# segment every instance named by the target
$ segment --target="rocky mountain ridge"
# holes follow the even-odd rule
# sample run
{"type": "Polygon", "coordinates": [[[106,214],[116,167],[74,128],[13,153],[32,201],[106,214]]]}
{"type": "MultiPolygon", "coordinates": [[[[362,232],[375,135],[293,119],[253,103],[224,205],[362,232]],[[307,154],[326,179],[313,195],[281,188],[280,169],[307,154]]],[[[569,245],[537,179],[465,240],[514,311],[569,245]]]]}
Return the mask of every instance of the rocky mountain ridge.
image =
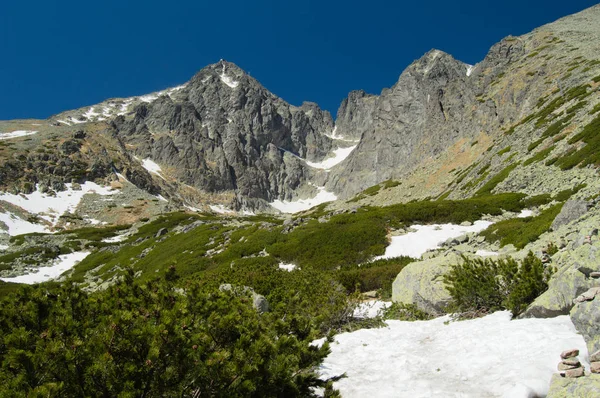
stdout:
{"type": "MultiPolygon", "coordinates": [[[[395,85],[376,96],[355,90],[342,102],[335,121],[314,103],[292,106],[268,91],[240,68],[224,60],[202,69],[187,84],[139,97],[107,100],[98,105],[61,113],[45,121],[25,120],[0,122],[0,129],[5,137],[0,142],[0,184],[4,191],[30,193],[38,187],[61,191],[66,183],[93,180],[106,183],[124,179],[152,195],[160,194],[175,203],[201,209],[213,204],[235,210],[274,211],[269,203],[315,197],[322,189],[347,200],[368,188],[392,179],[403,183],[358,200],[358,204],[384,204],[442,196],[453,198],[468,198],[506,170],[507,165],[519,163],[505,179],[491,188],[500,191],[522,191],[532,194],[555,192],[574,176],[573,167],[561,169],[530,157],[556,157],[579,150],[583,141],[568,141],[590,123],[597,108],[600,61],[595,59],[600,8],[596,6],[518,37],[509,36],[492,47],[483,61],[471,67],[438,50],[432,50],[406,68],[395,85]],[[8,139],[6,133],[38,131],[34,134],[8,139]]],[[[347,206],[342,201],[333,206],[347,206]]]]}

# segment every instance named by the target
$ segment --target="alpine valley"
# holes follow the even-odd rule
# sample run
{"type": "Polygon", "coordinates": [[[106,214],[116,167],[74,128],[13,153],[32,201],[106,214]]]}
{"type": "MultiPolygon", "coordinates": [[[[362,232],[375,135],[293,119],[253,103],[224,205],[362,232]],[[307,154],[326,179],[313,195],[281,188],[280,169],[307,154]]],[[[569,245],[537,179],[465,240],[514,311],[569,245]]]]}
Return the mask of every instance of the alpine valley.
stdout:
{"type": "Polygon", "coordinates": [[[335,118],[311,101],[295,107],[269,91],[237,65],[223,60],[202,69],[183,85],[139,97],[115,98],[43,119],[0,121],[0,295],[4,297],[0,317],[0,391],[2,396],[186,396],[359,396],[579,397],[600,395],[600,271],[600,4],[517,37],[510,36],[495,44],[481,62],[470,66],[437,49],[428,52],[401,72],[396,84],[376,95],[354,90],[342,102],[335,118]],[[562,352],[578,348],[580,357],[562,352]]]}

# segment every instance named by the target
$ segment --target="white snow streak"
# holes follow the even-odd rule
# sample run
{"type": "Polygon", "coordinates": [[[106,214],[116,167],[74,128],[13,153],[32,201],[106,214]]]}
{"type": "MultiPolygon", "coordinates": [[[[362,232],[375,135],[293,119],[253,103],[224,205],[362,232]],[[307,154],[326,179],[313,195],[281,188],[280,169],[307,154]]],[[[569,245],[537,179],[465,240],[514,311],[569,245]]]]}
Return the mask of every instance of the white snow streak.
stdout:
{"type": "Polygon", "coordinates": [[[149,158],[147,158],[142,161],[142,167],[146,169],[149,172],[158,176],[162,179],[165,180],[161,173],[162,171],[160,166],[149,158]]]}
{"type": "Polygon", "coordinates": [[[209,205],[210,209],[215,212],[221,214],[231,214],[235,213],[233,210],[229,209],[222,205],[209,205]]]}
{"type": "Polygon", "coordinates": [[[499,254],[498,252],[483,250],[477,250],[475,254],[482,257],[498,256],[499,254]]]}
{"type": "Polygon", "coordinates": [[[463,226],[450,224],[418,225],[410,226],[417,232],[410,232],[400,236],[392,236],[390,245],[387,247],[384,255],[375,257],[375,260],[392,258],[402,256],[407,256],[415,258],[420,258],[422,254],[428,251],[439,247],[439,245],[448,239],[457,237],[469,232],[480,232],[488,227],[493,223],[486,221],[475,221],[473,226],[463,226]]]}
{"type": "Polygon", "coordinates": [[[5,140],[20,137],[32,135],[38,133],[38,131],[17,130],[17,131],[10,132],[6,133],[0,133],[0,140],[5,140]]]}
{"type": "Polygon", "coordinates": [[[466,71],[466,75],[468,78],[471,74],[474,68],[474,66],[472,65],[466,65],[467,69],[466,71]]]}
{"type": "Polygon", "coordinates": [[[223,68],[221,76],[220,74],[219,76],[222,82],[226,84],[228,86],[232,88],[236,88],[239,84],[240,83],[236,81],[230,77],[226,75],[225,70],[225,65],[223,65],[223,68]]]}
{"type": "Polygon", "coordinates": [[[317,187],[318,191],[317,195],[310,199],[302,199],[295,201],[291,202],[287,201],[276,200],[269,205],[284,213],[296,213],[302,211],[307,210],[313,207],[326,202],[334,201],[338,198],[334,193],[326,191],[324,187],[317,187]]]}
{"type": "Polygon", "coordinates": [[[331,168],[345,160],[356,147],[356,145],[349,147],[343,148],[339,148],[333,151],[334,156],[326,159],[320,162],[312,162],[306,161],[306,164],[311,167],[319,169],[330,170],[331,168]]]}
{"type": "Polygon", "coordinates": [[[15,277],[4,278],[0,278],[0,280],[7,282],[30,284],[42,283],[56,278],[66,271],[70,269],[90,254],[90,252],[75,252],[70,254],[60,255],[59,257],[52,266],[37,268],[28,274],[15,277]]]}
{"type": "Polygon", "coordinates": [[[516,217],[520,218],[524,218],[531,217],[533,215],[533,211],[525,209],[520,212],[520,214],[516,217]]]}
{"type": "Polygon", "coordinates": [[[498,312],[482,318],[445,324],[449,317],[417,322],[387,321],[388,327],[379,329],[365,329],[337,335],[331,347],[332,351],[321,366],[320,373],[325,378],[346,373],[348,377],[333,384],[344,397],[405,397],[418,398],[441,397],[497,397],[524,398],[547,395],[551,376],[555,372],[562,350],[578,348],[583,363],[587,357],[587,348],[582,336],[578,335],[568,315],[545,319],[527,319],[510,321],[510,312],[498,312]]]}

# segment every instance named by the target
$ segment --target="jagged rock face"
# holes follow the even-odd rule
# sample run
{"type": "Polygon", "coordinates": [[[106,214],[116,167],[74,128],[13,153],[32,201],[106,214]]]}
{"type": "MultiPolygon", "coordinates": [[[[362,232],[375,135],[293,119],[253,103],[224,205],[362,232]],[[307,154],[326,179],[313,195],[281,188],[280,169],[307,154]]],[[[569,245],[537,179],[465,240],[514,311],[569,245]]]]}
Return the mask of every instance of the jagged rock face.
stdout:
{"type": "Polygon", "coordinates": [[[346,197],[369,186],[390,178],[397,177],[411,170],[423,160],[439,153],[460,137],[473,137],[478,130],[478,126],[471,123],[474,114],[489,113],[488,109],[483,107],[473,110],[471,105],[475,102],[475,90],[466,73],[467,66],[441,51],[433,50],[405,70],[392,88],[384,90],[378,98],[366,97],[358,98],[356,93],[345,100],[339,112],[343,115],[358,115],[357,119],[361,120],[371,119],[362,133],[362,138],[357,147],[337,173],[333,174],[328,184],[332,188],[346,197]],[[356,104],[367,104],[366,109],[362,111],[356,109],[356,104]],[[373,111],[368,112],[372,103],[373,111]]]}
{"type": "Polygon", "coordinates": [[[336,129],[338,134],[348,139],[357,140],[361,138],[362,134],[371,128],[373,124],[373,119],[377,96],[368,94],[362,90],[357,90],[350,93],[346,99],[344,99],[338,110],[336,120],[336,129]]]}
{"type": "Polygon", "coordinates": [[[241,197],[260,198],[267,200],[278,198],[290,198],[295,188],[308,180],[308,173],[305,164],[297,157],[314,161],[320,160],[331,150],[331,139],[322,134],[333,130],[333,121],[329,113],[321,110],[315,103],[305,103],[299,108],[290,105],[269,92],[235,65],[223,61],[199,71],[185,87],[171,95],[164,95],[149,103],[138,105],[132,118],[120,117],[112,124],[118,136],[132,148],[138,158],[148,158],[171,169],[173,175],[182,182],[209,192],[233,190],[241,197]]]}

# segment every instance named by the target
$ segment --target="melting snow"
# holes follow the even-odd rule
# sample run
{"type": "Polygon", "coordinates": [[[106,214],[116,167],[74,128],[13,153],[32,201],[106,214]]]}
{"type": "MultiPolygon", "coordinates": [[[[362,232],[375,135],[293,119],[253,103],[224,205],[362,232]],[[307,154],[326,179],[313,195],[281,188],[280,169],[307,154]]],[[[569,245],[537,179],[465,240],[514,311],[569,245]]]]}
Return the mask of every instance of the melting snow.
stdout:
{"type": "Polygon", "coordinates": [[[291,202],[287,201],[276,200],[269,205],[284,213],[296,213],[302,211],[307,210],[313,207],[326,202],[334,201],[338,198],[334,193],[326,191],[324,187],[317,187],[318,191],[317,195],[310,199],[302,199],[295,201],[291,202]]]}
{"type": "Polygon", "coordinates": [[[355,140],[347,139],[341,135],[338,135],[337,132],[337,126],[334,126],[334,128],[330,135],[325,133],[324,135],[330,138],[335,140],[339,140],[349,142],[358,142],[361,140],[355,140]]]}
{"type": "Polygon", "coordinates": [[[103,239],[102,242],[108,243],[112,243],[121,242],[127,239],[130,236],[126,233],[124,234],[118,235],[108,238],[103,239]]]}
{"type": "Polygon", "coordinates": [[[13,214],[9,212],[5,213],[0,213],[0,222],[3,222],[8,228],[8,235],[13,236],[24,234],[38,232],[42,233],[46,232],[50,232],[46,226],[39,224],[35,224],[28,221],[24,220],[13,214]]]}
{"type": "Polygon", "coordinates": [[[151,159],[148,158],[142,161],[142,167],[146,169],[149,172],[158,176],[162,179],[165,180],[161,173],[161,168],[158,164],[151,160],[151,159]]]}
{"type": "Polygon", "coordinates": [[[62,123],[68,126],[72,126],[70,125],[72,124],[64,120],[57,120],[57,122],[62,123]]]}
{"type": "Polygon", "coordinates": [[[59,257],[52,266],[46,267],[42,267],[35,269],[31,273],[15,277],[4,278],[0,278],[0,280],[7,282],[30,284],[42,283],[56,278],[66,271],[72,268],[90,254],[90,252],[75,252],[70,254],[60,255],[59,257]]]}
{"type": "Polygon", "coordinates": [[[353,314],[354,318],[374,318],[377,316],[382,315],[383,310],[388,307],[393,303],[376,300],[364,302],[358,305],[353,314]]]}
{"type": "Polygon", "coordinates": [[[230,77],[225,74],[225,65],[223,65],[223,68],[221,76],[220,74],[219,76],[222,82],[226,84],[228,86],[232,88],[236,88],[239,84],[240,83],[236,81],[230,77]]]}
{"type": "Polygon", "coordinates": [[[222,205],[209,205],[210,209],[217,213],[222,214],[230,214],[235,213],[233,210],[229,209],[222,205]]]}
{"type": "Polygon", "coordinates": [[[391,237],[391,244],[387,247],[384,255],[375,257],[375,260],[392,258],[402,256],[407,256],[417,258],[429,250],[438,248],[440,244],[451,238],[458,237],[468,232],[480,232],[488,227],[493,223],[486,221],[475,221],[473,226],[463,226],[450,224],[420,225],[416,225],[410,226],[417,232],[410,232],[404,235],[391,237]]]}
{"type": "Polygon", "coordinates": [[[520,218],[524,218],[531,217],[533,215],[533,211],[525,209],[520,212],[520,214],[516,217],[520,218]]]}
{"type": "Polygon", "coordinates": [[[288,264],[281,262],[279,264],[279,268],[285,270],[289,272],[293,271],[296,267],[296,265],[294,264],[288,264]]]}
{"type": "Polygon", "coordinates": [[[466,71],[466,75],[468,78],[471,74],[474,68],[474,66],[472,65],[466,65],[467,69],[466,71]]]}
{"type": "Polygon", "coordinates": [[[337,335],[331,347],[332,352],[325,360],[320,369],[321,377],[331,377],[345,372],[348,377],[333,384],[344,397],[409,397],[413,398],[438,397],[498,397],[523,398],[547,395],[551,375],[555,372],[562,350],[578,348],[583,363],[587,356],[587,348],[582,336],[578,335],[568,315],[545,319],[535,319],[511,320],[510,312],[498,312],[482,318],[448,323],[449,317],[417,322],[387,321],[387,327],[379,329],[365,329],[337,335]]]}
{"type": "Polygon", "coordinates": [[[36,191],[30,194],[15,195],[10,193],[0,193],[0,199],[20,207],[33,214],[46,214],[45,218],[54,225],[58,222],[58,218],[66,212],[73,212],[76,208],[84,195],[90,193],[95,193],[101,195],[111,195],[116,192],[107,187],[102,187],[90,181],[86,181],[79,190],[72,190],[72,184],[68,183],[66,191],[56,192],[56,196],[51,196],[41,193],[38,186],[36,191]]]}
{"type": "Polygon", "coordinates": [[[6,133],[0,133],[0,140],[5,140],[20,137],[32,135],[38,133],[38,131],[17,130],[12,132],[6,133]]]}
{"type": "Polygon", "coordinates": [[[306,160],[306,164],[311,167],[320,169],[329,170],[336,165],[340,163],[347,158],[350,154],[356,147],[356,145],[349,147],[343,148],[339,148],[333,151],[334,156],[326,159],[320,162],[315,163],[307,161],[306,160]]]}
{"type": "Polygon", "coordinates": [[[497,256],[500,254],[498,252],[483,250],[477,250],[475,254],[482,257],[497,256]]]}

